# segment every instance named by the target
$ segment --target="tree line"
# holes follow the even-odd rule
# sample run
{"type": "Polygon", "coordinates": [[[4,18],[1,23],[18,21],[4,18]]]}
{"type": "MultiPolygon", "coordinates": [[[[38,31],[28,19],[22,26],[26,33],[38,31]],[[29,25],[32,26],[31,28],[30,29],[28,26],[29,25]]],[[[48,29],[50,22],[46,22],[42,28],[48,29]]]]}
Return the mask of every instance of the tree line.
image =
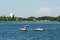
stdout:
{"type": "Polygon", "coordinates": [[[14,17],[14,14],[13,17],[7,17],[4,15],[5,16],[0,16],[0,21],[39,21],[43,20],[44,22],[44,20],[53,21],[60,21],[60,16],[54,17],[48,16],[36,17],[30,17],[26,18],[20,17],[14,17]]]}

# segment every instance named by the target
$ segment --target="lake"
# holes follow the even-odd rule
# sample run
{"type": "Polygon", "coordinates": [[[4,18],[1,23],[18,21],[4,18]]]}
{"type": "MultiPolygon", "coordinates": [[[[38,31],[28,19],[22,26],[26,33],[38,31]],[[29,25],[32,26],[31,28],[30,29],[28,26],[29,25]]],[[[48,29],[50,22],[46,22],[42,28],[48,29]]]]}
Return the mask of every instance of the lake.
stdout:
{"type": "Polygon", "coordinates": [[[0,22],[0,40],[60,40],[60,22],[55,21],[45,22],[41,21],[35,22],[30,22],[32,21],[28,22],[23,22],[25,21],[21,22],[14,22],[16,21],[11,22],[7,21],[8,22],[0,22]],[[25,24],[29,25],[28,26],[26,31],[22,31],[19,29],[23,27],[22,26],[25,24]],[[34,31],[36,30],[34,29],[39,27],[45,29],[42,31],[34,31]]]}

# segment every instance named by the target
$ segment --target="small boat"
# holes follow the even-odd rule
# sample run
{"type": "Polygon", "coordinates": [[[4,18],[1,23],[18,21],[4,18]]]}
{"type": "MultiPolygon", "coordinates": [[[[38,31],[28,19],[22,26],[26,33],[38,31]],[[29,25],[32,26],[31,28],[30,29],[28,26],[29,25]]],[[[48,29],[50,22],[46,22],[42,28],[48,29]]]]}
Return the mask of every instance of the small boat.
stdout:
{"type": "Polygon", "coordinates": [[[27,26],[29,25],[22,25],[24,26],[21,28],[22,31],[26,31],[27,30],[27,26]]]}
{"type": "Polygon", "coordinates": [[[26,31],[27,29],[28,28],[24,27],[20,29],[23,31],[26,31]]]}
{"type": "Polygon", "coordinates": [[[43,28],[36,28],[35,31],[43,31],[43,28]]]}

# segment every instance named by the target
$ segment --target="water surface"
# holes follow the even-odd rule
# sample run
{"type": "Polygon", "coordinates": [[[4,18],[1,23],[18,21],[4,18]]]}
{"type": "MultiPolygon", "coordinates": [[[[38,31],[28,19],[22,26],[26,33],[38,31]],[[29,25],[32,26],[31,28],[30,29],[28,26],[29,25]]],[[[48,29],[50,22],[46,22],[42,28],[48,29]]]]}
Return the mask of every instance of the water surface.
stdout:
{"type": "Polygon", "coordinates": [[[60,40],[60,22],[55,22],[57,21],[53,22],[11,22],[7,21],[9,22],[0,22],[0,40],[60,40]],[[25,24],[29,25],[27,31],[21,31],[20,28],[25,24]],[[35,31],[35,27],[36,28],[39,27],[40,27],[44,29],[43,31],[35,31]]]}

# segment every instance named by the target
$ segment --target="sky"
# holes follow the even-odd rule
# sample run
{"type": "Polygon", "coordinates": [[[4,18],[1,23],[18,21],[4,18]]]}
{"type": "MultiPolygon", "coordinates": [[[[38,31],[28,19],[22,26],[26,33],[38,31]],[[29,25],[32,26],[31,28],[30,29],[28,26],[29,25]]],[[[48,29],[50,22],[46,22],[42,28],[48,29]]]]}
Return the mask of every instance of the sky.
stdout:
{"type": "Polygon", "coordinates": [[[60,14],[60,0],[0,0],[0,17],[2,15],[9,16],[12,11],[16,17],[28,17],[33,16],[37,17],[44,16],[59,16],[60,14]]]}

